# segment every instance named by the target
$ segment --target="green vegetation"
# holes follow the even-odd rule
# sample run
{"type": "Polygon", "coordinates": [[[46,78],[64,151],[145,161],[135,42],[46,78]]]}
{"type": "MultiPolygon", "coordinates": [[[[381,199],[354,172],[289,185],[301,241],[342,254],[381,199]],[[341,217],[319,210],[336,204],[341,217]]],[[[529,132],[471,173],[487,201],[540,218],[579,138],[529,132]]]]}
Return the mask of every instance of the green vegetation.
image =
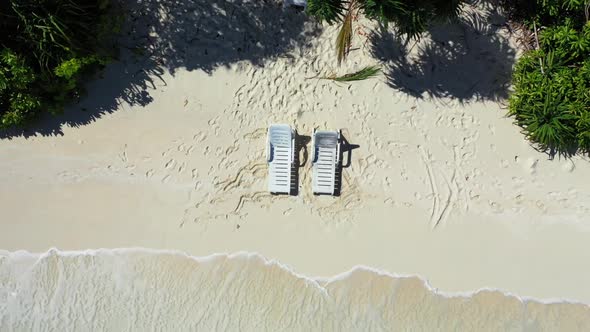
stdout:
{"type": "Polygon", "coordinates": [[[428,27],[431,22],[449,20],[457,17],[460,13],[465,0],[424,0],[418,1],[408,0],[309,0],[307,11],[311,15],[330,24],[340,24],[341,28],[336,40],[337,59],[339,64],[345,59],[350,50],[353,33],[353,23],[360,12],[368,18],[377,21],[386,27],[389,23],[394,23],[398,32],[408,38],[418,38],[428,27]]]}
{"type": "MultiPolygon", "coordinates": [[[[0,129],[23,125],[43,112],[56,113],[62,111],[67,103],[79,97],[84,81],[112,59],[116,48],[112,42],[121,25],[121,16],[116,14],[114,0],[0,0],[0,129]]],[[[568,154],[578,149],[590,153],[590,0],[501,0],[502,5],[509,10],[510,21],[526,29],[521,42],[530,48],[519,60],[515,67],[512,79],[514,90],[509,100],[509,114],[522,129],[525,135],[540,149],[552,153],[568,154]]],[[[337,60],[339,64],[347,57],[355,32],[354,25],[360,14],[385,26],[393,23],[396,33],[408,40],[418,38],[433,22],[450,20],[458,17],[466,0],[309,0],[307,10],[309,14],[329,24],[337,24],[341,27],[336,40],[337,60]]],[[[380,69],[376,66],[368,66],[356,72],[338,76],[334,75],[323,78],[341,82],[359,81],[376,76],[380,69]]]]}
{"type": "Polygon", "coordinates": [[[515,19],[524,23],[531,31],[534,40],[530,42],[534,49],[528,52],[518,61],[513,74],[514,93],[510,97],[509,113],[523,129],[524,134],[541,149],[551,153],[569,154],[577,149],[590,152],[590,27],[589,18],[590,0],[536,0],[532,1],[508,2],[515,19]]]}
{"type": "Polygon", "coordinates": [[[113,6],[110,0],[4,0],[0,4],[0,128],[5,128],[22,125],[42,112],[61,112],[66,103],[79,96],[83,79],[107,63],[112,58],[114,47],[109,43],[112,36],[117,33],[121,22],[121,17],[113,14],[113,6]]]}
{"type": "Polygon", "coordinates": [[[332,75],[334,76],[323,77],[323,79],[327,79],[332,80],[338,82],[347,82],[358,81],[368,79],[376,76],[380,71],[380,66],[367,66],[358,71],[340,76],[332,75]]]}

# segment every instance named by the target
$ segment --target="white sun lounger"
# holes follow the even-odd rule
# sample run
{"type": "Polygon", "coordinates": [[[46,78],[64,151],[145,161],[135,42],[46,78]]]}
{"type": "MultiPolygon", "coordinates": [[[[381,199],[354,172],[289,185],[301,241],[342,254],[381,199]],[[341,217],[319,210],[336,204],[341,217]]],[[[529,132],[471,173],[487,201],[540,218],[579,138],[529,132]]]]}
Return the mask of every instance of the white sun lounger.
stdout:
{"type": "Polygon", "coordinates": [[[295,133],[289,125],[279,124],[273,124],[268,128],[267,145],[267,150],[266,150],[269,174],[268,190],[272,193],[284,193],[289,194],[291,191],[291,179],[294,156],[295,144],[295,133]]]}
{"type": "Polygon", "coordinates": [[[340,160],[340,140],[341,136],[339,131],[314,131],[312,141],[313,152],[312,159],[312,168],[313,172],[312,179],[312,189],[314,194],[324,194],[335,195],[336,185],[336,173],[340,160]]]}

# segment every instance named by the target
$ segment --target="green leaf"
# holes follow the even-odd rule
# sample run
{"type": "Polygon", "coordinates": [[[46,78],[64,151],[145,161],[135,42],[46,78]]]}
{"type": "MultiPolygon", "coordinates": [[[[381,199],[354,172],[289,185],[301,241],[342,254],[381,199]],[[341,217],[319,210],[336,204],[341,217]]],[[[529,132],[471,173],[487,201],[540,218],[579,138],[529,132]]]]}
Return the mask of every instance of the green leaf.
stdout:
{"type": "Polygon", "coordinates": [[[307,13],[323,21],[325,21],[329,24],[333,24],[338,22],[342,22],[346,8],[345,7],[345,1],[339,0],[309,0],[307,3],[307,13]]]}

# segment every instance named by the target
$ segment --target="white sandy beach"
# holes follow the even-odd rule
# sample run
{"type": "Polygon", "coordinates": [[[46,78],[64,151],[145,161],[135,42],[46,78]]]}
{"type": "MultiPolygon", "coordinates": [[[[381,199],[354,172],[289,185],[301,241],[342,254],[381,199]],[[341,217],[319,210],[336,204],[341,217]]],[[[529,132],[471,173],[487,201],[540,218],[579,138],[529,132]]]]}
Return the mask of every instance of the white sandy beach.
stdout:
{"type": "MultiPolygon", "coordinates": [[[[122,60],[107,67],[104,77],[88,85],[88,95],[60,118],[69,121],[51,135],[20,135],[0,139],[0,250],[0,299],[18,287],[16,268],[8,266],[24,251],[42,253],[53,247],[68,251],[102,248],[147,248],[176,250],[198,257],[219,253],[251,252],[277,261],[301,276],[330,278],[362,265],[394,275],[419,276],[442,294],[464,294],[487,288],[542,302],[566,301],[590,304],[590,190],[590,163],[587,157],[552,158],[532,148],[506,114],[506,86],[516,52],[502,27],[453,28],[450,37],[431,33],[439,49],[429,50],[454,57],[451,61],[432,54],[426,64],[397,68],[392,58],[398,55],[392,40],[365,41],[360,35],[346,65],[336,68],[333,47],[335,29],[316,25],[294,10],[282,10],[279,4],[260,5],[223,2],[225,7],[204,23],[178,22],[201,29],[181,31],[173,44],[166,40],[175,24],[144,25],[152,17],[135,7],[138,18],[130,27],[146,36],[138,42],[148,44],[145,56],[124,49],[122,60]],[[298,196],[272,196],[266,192],[265,134],[269,123],[286,123],[296,128],[306,149],[301,149],[298,196]],[[344,159],[341,197],[312,196],[310,179],[309,138],[313,129],[341,129],[348,143],[358,145],[344,159]],[[385,73],[374,79],[346,85],[312,77],[344,72],[381,62],[385,73]],[[266,29],[252,30],[249,24],[264,13],[266,29]],[[400,82],[408,84],[410,90],[399,89],[400,82]]],[[[569,311],[581,328],[589,325],[590,307],[580,304],[569,311]]],[[[161,15],[174,23],[187,8],[179,5],[161,15]]],[[[517,299],[490,292],[486,300],[518,303],[517,299]]],[[[363,276],[364,271],[349,281],[356,286],[378,276],[363,276]]],[[[414,57],[430,49],[416,45],[411,49],[414,57]]],[[[341,329],[361,328],[353,322],[341,329]]],[[[35,266],[32,261],[22,258],[25,265],[35,266]]],[[[364,31],[370,33],[373,27],[365,24],[364,31]]]]}

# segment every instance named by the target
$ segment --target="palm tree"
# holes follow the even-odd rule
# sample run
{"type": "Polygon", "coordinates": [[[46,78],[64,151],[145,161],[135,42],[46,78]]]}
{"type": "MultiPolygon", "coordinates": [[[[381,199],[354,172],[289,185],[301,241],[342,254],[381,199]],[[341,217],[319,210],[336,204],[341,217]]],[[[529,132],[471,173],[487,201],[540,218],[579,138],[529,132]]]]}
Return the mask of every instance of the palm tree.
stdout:
{"type": "Polygon", "coordinates": [[[337,59],[339,64],[345,59],[349,52],[352,40],[353,22],[355,17],[360,13],[370,19],[377,21],[386,27],[389,23],[394,23],[399,34],[404,35],[409,39],[418,38],[428,27],[431,22],[448,20],[458,17],[466,0],[308,0],[307,10],[309,14],[331,25],[336,23],[341,25],[336,42],[337,59]]]}

